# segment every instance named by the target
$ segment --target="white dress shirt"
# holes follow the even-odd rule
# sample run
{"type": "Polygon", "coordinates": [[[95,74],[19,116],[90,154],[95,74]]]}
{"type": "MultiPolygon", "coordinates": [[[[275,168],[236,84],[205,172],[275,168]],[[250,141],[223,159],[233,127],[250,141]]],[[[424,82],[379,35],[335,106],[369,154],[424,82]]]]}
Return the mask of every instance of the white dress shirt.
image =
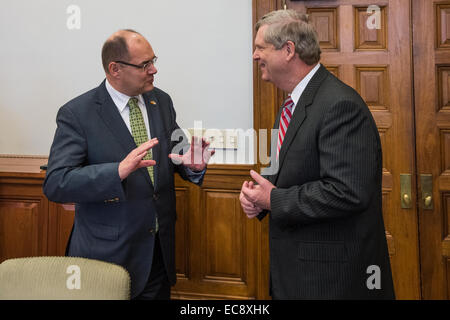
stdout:
{"type": "MultiPolygon", "coordinates": [[[[114,89],[109,83],[107,79],[105,83],[107,90],[116,106],[126,125],[131,134],[132,133],[131,128],[129,116],[129,111],[128,102],[131,97],[124,94],[114,89]]],[[[138,104],[141,111],[147,132],[149,140],[151,139],[151,135],[150,131],[148,115],[144,100],[142,95],[134,97],[138,99],[138,104]]]]}
{"type": "Polygon", "coordinates": [[[311,79],[320,67],[320,63],[317,63],[317,65],[302,79],[294,89],[291,94],[291,98],[294,103],[294,106],[292,110],[292,114],[293,114],[296,106],[303,92],[311,79]]]}

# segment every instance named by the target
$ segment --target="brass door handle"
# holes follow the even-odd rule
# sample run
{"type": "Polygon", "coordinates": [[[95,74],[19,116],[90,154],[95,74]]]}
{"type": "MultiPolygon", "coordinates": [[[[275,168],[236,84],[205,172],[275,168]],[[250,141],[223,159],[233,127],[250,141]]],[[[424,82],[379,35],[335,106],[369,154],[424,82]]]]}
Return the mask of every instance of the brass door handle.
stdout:
{"type": "Polygon", "coordinates": [[[430,207],[430,206],[432,203],[432,196],[429,195],[425,197],[424,202],[425,207],[430,207]]]}
{"type": "Polygon", "coordinates": [[[422,202],[422,206],[424,210],[433,210],[433,196],[432,198],[433,190],[433,182],[432,175],[430,174],[421,174],[420,177],[421,182],[422,202]]]}
{"type": "Polygon", "coordinates": [[[401,208],[404,209],[409,209],[412,207],[411,186],[411,174],[400,174],[400,192],[401,198],[400,196],[401,204],[401,208]]]}
{"type": "Polygon", "coordinates": [[[410,206],[411,204],[411,200],[410,196],[406,193],[404,194],[403,195],[403,201],[405,205],[410,206]]]}

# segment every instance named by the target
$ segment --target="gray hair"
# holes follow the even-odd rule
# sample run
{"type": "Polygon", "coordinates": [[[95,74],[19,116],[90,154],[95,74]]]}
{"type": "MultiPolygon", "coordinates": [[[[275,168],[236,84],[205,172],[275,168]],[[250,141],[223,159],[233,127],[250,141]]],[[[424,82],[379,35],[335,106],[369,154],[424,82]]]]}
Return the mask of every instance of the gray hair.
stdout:
{"type": "Polygon", "coordinates": [[[273,45],[278,50],[282,48],[287,41],[292,41],[295,45],[295,52],[299,54],[300,59],[308,65],[312,65],[319,62],[321,51],[316,31],[308,19],[308,16],[291,9],[287,10],[281,10],[273,11],[265,15],[256,23],[255,28],[257,32],[263,25],[269,25],[265,32],[264,41],[273,45]]]}

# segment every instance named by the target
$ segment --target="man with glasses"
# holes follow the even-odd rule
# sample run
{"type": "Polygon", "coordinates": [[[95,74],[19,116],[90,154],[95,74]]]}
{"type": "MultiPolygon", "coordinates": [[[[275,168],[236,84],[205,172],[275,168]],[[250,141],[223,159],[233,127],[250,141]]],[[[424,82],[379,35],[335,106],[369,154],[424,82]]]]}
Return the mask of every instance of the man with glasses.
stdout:
{"type": "Polygon", "coordinates": [[[67,250],[67,255],[85,257],[119,264],[127,269],[131,278],[131,297],[138,299],[170,299],[170,286],[175,283],[174,249],[174,238],[176,214],[175,207],[174,174],[175,170],[185,179],[201,185],[209,158],[214,153],[202,139],[193,139],[189,147],[176,122],[176,115],[169,95],[153,85],[154,77],[157,72],[155,65],[157,58],[149,42],[140,34],[132,30],[120,30],[112,35],[105,43],[102,50],[102,62],[107,77],[100,86],[70,101],[59,110],[57,117],[57,127],[50,153],[44,191],[49,200],[62,203],[75,203],[75,219],[67,250]],[[182,155],[171,153],[175,147],[185,151],[182,155]],[[173,132],[180,139],[172,141],[173,132]]]}

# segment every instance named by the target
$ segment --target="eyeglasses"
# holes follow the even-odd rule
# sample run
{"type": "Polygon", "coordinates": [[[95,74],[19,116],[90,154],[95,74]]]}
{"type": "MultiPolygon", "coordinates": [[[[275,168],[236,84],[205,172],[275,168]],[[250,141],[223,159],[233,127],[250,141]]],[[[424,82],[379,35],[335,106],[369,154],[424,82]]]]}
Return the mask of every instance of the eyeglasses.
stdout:
{"type": "Polygon", "coordinates": [[[115,63],[118,63],[123,64],[129,66],[136,67],[134,68],[142,69],[144,72],[148,71],[149,67],[153,65],[157,62],[158,57],[155,56],[154,58],[147,62],[142,65],[137,65],[122,61],[115,61],[115,63]]]}

